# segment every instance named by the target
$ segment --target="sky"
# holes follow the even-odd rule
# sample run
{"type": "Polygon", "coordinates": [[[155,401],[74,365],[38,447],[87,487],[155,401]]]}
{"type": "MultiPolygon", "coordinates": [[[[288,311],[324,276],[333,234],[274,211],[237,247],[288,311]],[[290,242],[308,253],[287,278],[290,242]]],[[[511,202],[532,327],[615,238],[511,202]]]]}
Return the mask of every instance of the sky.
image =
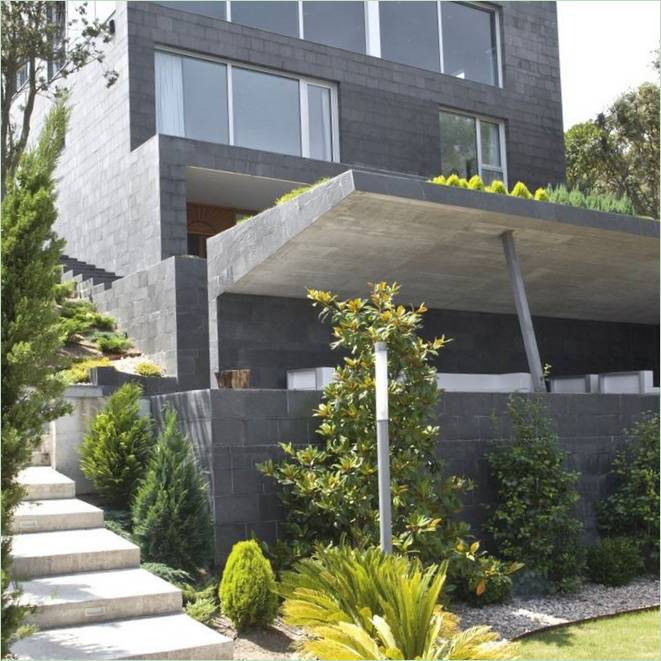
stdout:
{"type": "Polygon", "coordinates": [[[619,94],[644,82],[658,80],[656,71],[651,68],[652,51],[658,48],[661,22],[660,3],[656,0],[559,0],[557,4],[564,124],[565,131],[576,123],[594,118],[599,112],[607,109],[619,94]]]}

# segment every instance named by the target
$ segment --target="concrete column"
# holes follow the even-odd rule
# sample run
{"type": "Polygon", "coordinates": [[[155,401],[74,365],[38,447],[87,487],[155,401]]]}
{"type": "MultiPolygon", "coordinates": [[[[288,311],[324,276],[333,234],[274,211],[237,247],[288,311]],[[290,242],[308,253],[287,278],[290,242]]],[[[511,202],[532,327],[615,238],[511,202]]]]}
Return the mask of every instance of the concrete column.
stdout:
{"type": "Polygon", "coordinates": [[[514,241],[512,230],[504,232],[501,236],[509,275],[513,292],[515,305],[522,335],[529,369],[532,375],[534,392],[545,392],[546,390],[541,362],[525,289],[514,241]]]}

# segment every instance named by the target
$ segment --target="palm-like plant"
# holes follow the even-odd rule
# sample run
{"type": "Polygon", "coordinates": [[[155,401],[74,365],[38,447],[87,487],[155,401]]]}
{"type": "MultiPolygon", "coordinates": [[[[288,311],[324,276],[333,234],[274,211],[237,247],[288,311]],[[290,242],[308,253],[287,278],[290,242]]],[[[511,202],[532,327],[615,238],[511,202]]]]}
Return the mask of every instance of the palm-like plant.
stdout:
{"type": "Polygon", "coordinates": [[[279,590],[285,598],[283,611],[286,622],[306,629],[311,638],[299,642],[300,650],[306,657],[344,659],[512,659],[515,649],[512,644],[498,639],[498,635],[487,627],[475,627],[460,633],[457,617],[443,609],[438,603],[446,578],[447,562],[424,569],[419,561],[405,556],[386,555],[377,549],[358,550],[345,546],[318,550],[314,557],[298,563],[294,571],[285,573],[279,590]]]}

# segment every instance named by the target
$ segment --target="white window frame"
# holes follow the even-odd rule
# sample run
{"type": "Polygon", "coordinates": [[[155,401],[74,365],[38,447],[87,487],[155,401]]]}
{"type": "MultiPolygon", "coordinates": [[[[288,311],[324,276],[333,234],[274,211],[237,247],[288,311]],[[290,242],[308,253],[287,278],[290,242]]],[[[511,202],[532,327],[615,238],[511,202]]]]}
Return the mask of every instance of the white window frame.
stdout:
{"type": "MultiPolygon", "coordinates": [[[[483,178],[483,169],[502,172],[502,182],[508,187],[507,155],[505,131],[505,121],[484,115],[479,115],[456,110],[457,109],[441,106],[438,111],[470,118],[475,120],[475,128],[476,150],[479,177],[483,178]],[[482,159],[481,132],[481,121],[497,125],[499,129],[499,142],[501,158],[501,166],[496,166],[488,163],[484,163],[482,159]]],[[[441,159],[444,157],[441,152],[441,159]]]]}
{"type": "Polygon", "coordinates": [[[299,85],[299,108],[300,116],[299,129],[300,133],[301,157],[310,159],[309,115],[307,86],[312,85],[325,88],[330,90],[331,115],[331,158],[330,162],[340,162],[339,131],[338,102],[337,87],[334,83],[323,80],[253,65],[248,65],[217,57],[191,53],[187,51],[157,44],[154,51],[225,65],[227,75],[228,133],[228,145],[236,147],[234,132],[233,67],[254,71],[297,81],[299,85]]]}

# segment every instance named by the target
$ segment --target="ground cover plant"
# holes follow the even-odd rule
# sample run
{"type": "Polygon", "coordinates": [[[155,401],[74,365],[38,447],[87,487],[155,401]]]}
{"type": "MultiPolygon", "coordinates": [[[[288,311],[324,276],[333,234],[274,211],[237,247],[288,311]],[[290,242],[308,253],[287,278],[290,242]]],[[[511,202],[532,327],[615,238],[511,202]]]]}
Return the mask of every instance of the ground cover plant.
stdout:
{"type": "Polygon", "coordinates": [[[498,636],[487,627],[476,627],[460,632],[457,618],[439,605],[446,580],[447,562],[426,567],[417,559],[397,554],[386,555],[376,548],[360,550],[344,546],[317,549],[315,555],[296,564],[293,570],[284,574],[279,589],[284,598],[283,615],[287,623],[303,628],[308,635],[298,643],[299,651],[314,658],[343,659],[514,659],[515,647],[507,641],[498,640],[498,636]]]}
{"type": "Polygon", "coordinates": [[[540,400],[514,396],[509,399],[508,408],[514,431],[512,440],[496,443],[487,457],[495,490],[495,504],[491,512],[488,527],[493,536],[498,552],[503,558],[523,562],[528,573],[536,572],[549,589],[572,590],[578,586],[584,563],[584,554],[580,542],[581,525],[574,510],[579,497],[576,488],[577,474],[563,468],[566,455],[558,446],[557,437],[552,428],[552,423],[540,400]]]}
{"type": "Polygon", "coordinates": [[[320,318],[333,323],[334,349],[344,352],[344,364],[336,369],[336,380],[327,386],[315,415],[321,419],[318,431],[323,445],[295,449],[291,444],[281,444],[286,457],[280,462],[265,462],[260,470],[277,480],[280,496],[288,515],[284,524],[286,543],[275,548],[286,554],[285,562],[311,555],[316,542],[337,543],[341,540],[356,546],[369,546],[379,541],[374,385],[374,341],[386,341],[388,351],[393,544],[398,551],[418,555],[426,563],[449,559],[451,583],[458,593],[470,583],[477,597],[487,593],[497,598],[489,583],[499,581],[498,595],[506,599],[515,565],[500,565],[467,539],[469,526],[455,517],[461,510],[460,494],[471,485],[461,477],[443,475],[443,463],[436,452],[438,429],[433,423],[439,394],[433,361],[447,341],[443,336],[427,341],[418,335],[426,308],[407,309],[394,301],[399,289],[396,284],[373,284],[369,298],[342,300],[328,292],[309,290],[308,297],[320,311],[320,318]]]}
{"type": "Polygon", "coordinates": [[[569,660],[582,659],[590,660],[625,659],[659,659],[659,610],[655,609],[642,612],[626,614],[601,619],[586,623],[557,628],[521,639],[519,643],[519,658],[524,659],[539,660],[543,659],[556,660],[565,659],[569,660]]]}

